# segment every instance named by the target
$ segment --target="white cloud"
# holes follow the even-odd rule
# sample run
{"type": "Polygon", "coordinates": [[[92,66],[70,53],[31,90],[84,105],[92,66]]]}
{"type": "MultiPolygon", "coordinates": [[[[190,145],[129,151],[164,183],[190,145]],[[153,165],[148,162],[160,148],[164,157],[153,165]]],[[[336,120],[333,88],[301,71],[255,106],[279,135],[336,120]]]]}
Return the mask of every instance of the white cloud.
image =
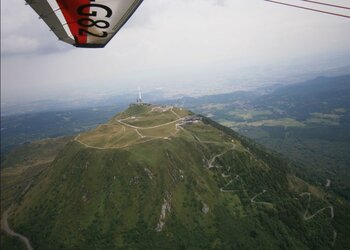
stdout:
{"type": "Polygon", "coordinates": [[[4,54],[17,54],[24,53],[33,52],[37,50],[39,46],[39,42],[35,39],[31,37],[18,36],[12,35],[13,36],[8,36],[3,39],[2,44],[2,49],[4,54]]]}
{"type": "MultiPolygon", "coordinates": [[[[350,53],[350,23],[348,19],[274,5],[261,0],[239,0],[233,1],[211,0],[145,0],[135,14],[124,27],[104,49],[76,49],[57,41],[42,21],[38,19],[35,12],[18,0],[2,0],[2,44],[4,49],[2,59],[2,95],[8,100],[23,98],[41,98],[45,96],[56,96],[60,93],[97,91],[105,88],[122,89],[135,85],[183,84],[185,82],[198,82],[222,78],[226,75],[233,75],[243,67],[275,65],[298,59],[312,58],[320,55],[350,53]]],[[[347,2],[338,0],[339,5],[347,2]]]]}

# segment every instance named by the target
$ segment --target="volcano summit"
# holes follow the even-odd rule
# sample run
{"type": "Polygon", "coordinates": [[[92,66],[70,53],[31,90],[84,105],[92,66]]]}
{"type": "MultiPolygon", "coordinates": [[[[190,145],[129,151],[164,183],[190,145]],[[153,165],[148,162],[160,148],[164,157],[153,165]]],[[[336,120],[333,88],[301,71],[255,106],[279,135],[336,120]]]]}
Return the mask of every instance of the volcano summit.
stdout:
{"type": "Polygon", "coordinates": [[[29,239],[34,249],[289,249],[332,248],[338,234],[333,225],[334,212],[324,193],[294,175],[289,169],[288,162],[247,139],[209,119],[178,107],[142,104],[134,105],[93,130],[79,134],[63,148],[49,167],[38,176],[26,193],[13,208],[9,221],[11,228],[29,239]]]}

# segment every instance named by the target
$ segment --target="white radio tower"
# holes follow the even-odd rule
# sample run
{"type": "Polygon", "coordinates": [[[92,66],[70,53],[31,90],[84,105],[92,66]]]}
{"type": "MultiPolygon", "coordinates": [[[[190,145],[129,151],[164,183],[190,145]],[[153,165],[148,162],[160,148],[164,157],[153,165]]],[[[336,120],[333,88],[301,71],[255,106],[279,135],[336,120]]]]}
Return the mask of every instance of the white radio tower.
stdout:
{"type": "Polygon", "coordinates": [[[138,95],[137,104],[140,105],[142,104],[142,96],[140,86],[138,89],[138,95]]]}

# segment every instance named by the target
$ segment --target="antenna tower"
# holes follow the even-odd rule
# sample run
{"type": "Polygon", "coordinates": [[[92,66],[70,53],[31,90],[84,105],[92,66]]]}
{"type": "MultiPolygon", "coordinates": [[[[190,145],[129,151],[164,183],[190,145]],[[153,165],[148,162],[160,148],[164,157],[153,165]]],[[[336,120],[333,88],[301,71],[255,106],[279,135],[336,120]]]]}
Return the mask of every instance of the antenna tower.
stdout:
{"type": "Polygon", "coordinates": [[[142,103],[142,96],[140,86],[138,89],[138,96],[137,101],[137,105],[141,105],[142,103]]]}

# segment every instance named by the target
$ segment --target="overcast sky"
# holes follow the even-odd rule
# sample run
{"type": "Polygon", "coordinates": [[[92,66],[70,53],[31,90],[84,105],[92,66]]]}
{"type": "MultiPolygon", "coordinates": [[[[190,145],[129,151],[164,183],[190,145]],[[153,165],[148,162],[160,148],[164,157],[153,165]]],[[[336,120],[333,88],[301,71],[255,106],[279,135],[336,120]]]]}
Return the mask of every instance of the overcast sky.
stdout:
{"type": "MultiPolygon", "coordinates": [[[[197,86],[209,79],[215,84],[215,79],[237,72],[242,68],[273,67],[290,62],[300,61],[325,60],[335,55],[350,55],[350,19],[306,11],[273,4],[260,0],[145,0],[129,21],[104,49],[78,49],[60,42],[32,9],[20,0],[1,0],[1,92],[2,102],[55,98],[78,93],[82,96],[111,91],[117,93],[136,86],[148,87],[175,86],[192,83],[197,86]]],[[[350,6],[349,0],[335,0],[331,2],[350,6]]],[[[303,3],[297,0],[284,0],[290,3],[303,3]]],[[[328,10],[337,11],[336,9],[326,8],[328,10]]]]}

